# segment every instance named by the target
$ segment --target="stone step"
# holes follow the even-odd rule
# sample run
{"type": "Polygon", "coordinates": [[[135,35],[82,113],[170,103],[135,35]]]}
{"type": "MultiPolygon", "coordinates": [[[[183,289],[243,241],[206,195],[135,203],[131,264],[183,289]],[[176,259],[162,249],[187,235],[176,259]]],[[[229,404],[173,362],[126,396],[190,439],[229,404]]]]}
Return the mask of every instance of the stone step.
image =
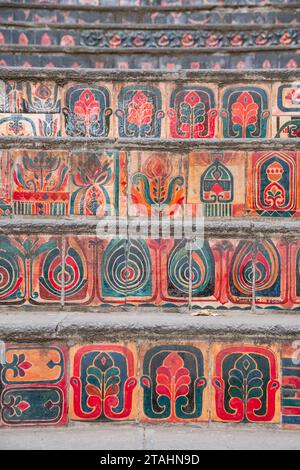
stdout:
{"type": "MultiPolygon", "coordinates": [[[[0,429],[0,448],[4,450],[74,450],[101,450],[105,451],[112,450],[172,450],[243,450],[299,450],[300,431],[295,430],[284,430],[267,426],[228,425],[210,424],[186,424],[182,426],[167,425],[159,426],[148,423],[136,425],[137,424],[124,423],[116,427],[114,423],[101,423],[101,426],[89,425],[82,423],[75,423],[75,425],[69,425],[67,429],[63,427],[39,427],[27,428],[0,429]]],[[[108,462],[107,452],[103,453],[98,459],[100,461],[103,454],[103,463],[108,462]]],[[[20,455],[24,464],[26,455],[20,455]]],[[[153,457],[153,463],[158,461],[158,457],[153,457]]],[[[173,457],[169,455],[169,465],[173,457]]],[[[176,453],[173,461],[176,462],[176,453]]]]}
{"type": "Polygon", "coordinates": [[[116,139],[123,138],[133,139],[140,138],[174,139],[233,138],[296,138],[299,133],[299,71],[226,71],[194,72],[170,73],[158,71],[82,71],[41,69],[27,70],[3,67],[1,71],[2,78],[0,136],[50,137],[91,137],[116,139]],[[253,114],[248,115],[247,110],[252,103],[253,114]],[[194,115],[198,122],[193,123],[194,115]],[[243,118],[238,117],[241,111],[243,118]],[[190,117],[188,121],[185,112],[190,117]]]}
{"type": "Polygon", "coordinates": [[[12,25],[19,22],[28,23],[47,23],[47,25],[59,24],[74,27],[83,25],[96,26],[102,26],[106,24],[139,25],[143,24],[154,25],[163,27],[180,25],[199,26],[213,24],[238,25],[242,26],[248,24],[256,25],[271,24],[285,26],[292,26],[300,23],[300,12],[297,5],[292,7],[286,4],[278,4],[271,7],[259,5],[255,8],[230,6],[226,5],[218,7],[212,6],[190,8],[181,6],[157,7],[153,6],[145,7],[97,7],[89,6],[84,9],[81,5],[71,9],[71,5],[49,5],[45,8],[41,9],[39,5],[27,5],[22,9],[19,4],[0,2],[0,22],[9,21],[12,25]]]}
{"type": "Polygon", "coordinates": [[[197,50],[178,49],[175,55],[173,49],[153,49],[150,53],[149,49],[135,49],[131,51],[129,48],[117,49],[101,49],[85,47],[36,46],[5,45],[0,47],[1,58],[0,66],[21,67],[25,68],[36,67],[50,68],[55,67],[62,68],[66,67],[70,68],[119,69],[133,69],[150,70],[157,69],[171,71],[185,69],[202,70],[237,69],[289,69],[300,68],[300,62],[299,49],[295,46],[291,46],[287,49],[283,46],[279,49],[273,46],[265,50],[253,48],[247,52],[240,48],[224,50],[206,49],[201,49],[201,54],[197,50]]]}
{"type": "Polygon", "coordinates": [[[202,25],[199,31],[199,25],[168,25],[164,26],[139,24],[128,26],[120,24],[113,24],[101,25],[97,28],[89,24],[79,25],[67,25],[53,24],[49,26],[38,23],[27,23],[22,22],[14,23],[7,22],[0,24],[0,31],[1,45],[37,46],[36,51],[41,45],[43,49],[54,46],[59,52],[59,47],[68,47],[70,51],[76,52],[77,48],[86,46],[93,52],[104,49],[114,49],[116,54],[121,50],[129,48],[131,52],[138,50],[144,53],[148,50],[155,50],[174,49],[174,53],[180,50],[204,51],[212,49],[217,52],[230,49],[242,49],[247,53],[257,49],[276,51],[293,50],[293,46],[298,46],[300,42],[300,26],[296,25],[288,27],[268,24],[258,25],[245,24],[241,25],[202,25]]]}
{"type": "Polygon", "coordinates": [[[300,382],[299,348],[300,342],[300,317],[285,315],[228,314],[208,317],[149,311],[118,313],[90,314],[74,312],[68,314],[21,311],[0,314],[1,361],[2,365],[1,384],[1,425],[13,427],[33,425],[72,426],[78,421],[100,426],[105,430],[105,421],[142,423],[175,423],[179,425],[186,423],[220,425],[220,429],[234,423],[246,431],[248,423],[253,428],[265,425],[267,429],[299,429],[300,406],[299,402],[300,382]]]}
{"type": "Polygon", "coordinates": [[[6,4],[0,3],[0,40],[1,64],[7,66],[40,67],[67,67],[159,69],[242,68],[294,68],[299,66],[299,8],[292,8],[287,10],[282,3],[258,5],[257,3],[241,3],[234,9],[230,3],[220,7],[220,3],[208,4],[172,4],[165,6],[148,4],[135,6],[124,5],[114,6],[51,4],[26,3],[23,10],[19,9],[21,3],[15,2],[8,9],[6,4]]]}
{"type": "Polygon", "coordinates": [[[267,7],[274,7],[286,5],[297,5],[299,0],[214,0],[57,0],[47,0],[43,1],[39,0],[13,0],[9,3],[15,6],[19,6],[23,4],[27,8],[38,6],[38,8],[50,8],[54,6],[56,8],[76,8],[89,9],[97,8],[120,8],[127,7],[134,9],[135,7],[140,8],[156,7],[171,8],[183,7],[188,8],[204,8],[209,9],[213,8],[231,7],[235,6],[239,8],[242,7],[252,8],[256,9],[262,6],[267,7]]]}
{"type": "Polygon", "coordinates": [[[79,304],[84,310],[112,308],[132,309],[137,306],[214,312],[221,309],[299,311],[299,195],[299,146],[297,138],[264,139],[272,134],[263,121],[297,123],[299,71],[181,72],[176,73],[123,71],[17,70],[7,68],[2,70],[1,161],[1,254],[4,273],[1,300],[4,309],[18,304],[22,309],[33,306],[49,309],[67,309],[79,304]],[[185,116],[203,110],[206,120],[217,110],[223,122],[218,138],[171,139],[175,128],[164,117],[180,119],[182,107],[186,111],[178,125],[182,131],[195,124],[192,117],[189,124],[185,116]],[[42,137],[41,129],[50,127],[68,115],[63,137],[42,137]],[[105,118],[102,131],[96,132],[105,112],[113,121],[109,131],[105,118]],[[194,246],[190,241],[205,235],[205,244],[194,246]],[[31,131],[27,124],[35,121],[38,132],[31,131]],[[248,138],[234,139],[240,129],[248,138]],[[149,220],[153,206],[159,217],[149,220]],[[170,232],[166,233],[165,221],[169,215],[170,232]],[[139,238],[130,230],[139,226],[139,238]],[[159,117],[161,122],[146,128],[159,117]],[[199,218],[196,210],[201,206],[203,211],[199,218]],[[260,137],[250,139],[255,130],[260,137]],[[230,119],[236,126],[227,125],[230,119]]]}
{"type": "MultiPolygon", "coordinates": [[[[64,230],[64,235],[55,233],[54,228],[45,232],[47,225],[34,225],[31,232],[30,219],[21,227],[15,224],[10,235],[1,235],[0,267],[3,274],[1,288],[0,307],[2,312],[18,307],[24,312],[30,309],[49,311],[69,311],[76,307],[86,311],[128,311],[142,308],[146,311],[150,309],[186,312],[192,311],[204,315],[213,315],[223,311],[239,311],[241,316],[248,312],[298,313],[300,301],[299,284],[299,260],[300,254],[299,229],[294,232],[292,223],[281,237],[270,231],[271,223],[263,225],[264,233],[253,236],[256,226],[255,222],[249,232],[238,220],[231,224],[231,229],[236,229],[236,233],[223,235],[226,223],[218,230],[218,223],[210,224],[205,239],[199,235],[191,241],[181,235],[155,235],[155,238],[130,232],[129,238],[99,231],[80,233],[67,231],[68,224],[58,224],[57,231],[64,230]],[[36,233],[37,227],[41,227],[40,233],[36,233]],[[252,277],[252,273],[257,273],[257,278],[252,277]]],[[[73,226],[78,223],[74,219],[73,226]]]]}

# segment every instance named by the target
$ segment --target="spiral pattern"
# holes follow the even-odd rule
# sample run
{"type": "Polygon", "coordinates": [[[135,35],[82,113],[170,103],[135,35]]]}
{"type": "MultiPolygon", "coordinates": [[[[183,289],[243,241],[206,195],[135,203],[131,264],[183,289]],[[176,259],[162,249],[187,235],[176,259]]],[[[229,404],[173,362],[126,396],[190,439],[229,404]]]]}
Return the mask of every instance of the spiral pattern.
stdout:
{"type": "Polygon", "coordinates": [[[76,294],[85,286],[87,282],[86,273],[87,269],[80,255],[73,247],[69,247],[67,253],[65,264],[64,283],[64,287],[65,297],[69,297],[76,294]]]}
{"type": "Polygon", "coordinates": [[[212,295],[214,291],[214,281],[215,275],[214,260],[212,252],[208,242],[204,242],[202,247],[192,252],[191,269],[192,267],[192,295],[196,297],[199,296],[205,296],[212,295]]]}
{"type": "Polygon", "coordinates": [[[126,293],[130,295],[151,295],[151,281],[152,265],[149,251],[146,242],[136,240],[129,242],[122,240],[112,240],[109,244],[103,256],[102,271],[105,282],[105,295],[111,295],[124,296],[126,293]]]}
{"type": "Polygon", "coordinates": [[[9,297],[16,296],[12,294],[15,294],[19,287],[23,279],[20,276],[20,268],[16,256],[4,250],[0,250],[0,299],[8,299],[9,297]]]}
{"type": "Polygon", "coordinates": [[[251,296],[253,288],[253,255],[254,251],[252,242],[241,241],[238,246],[234,254],[231,264],[231,280],[235,289],[234,290],[236,294],[242,294],[246,296],[251,296]]]}
{"type": "Polygon", "coordinates": [[[197,296],[212,295],[214,288],[214,259],[208,243],[204,242],[203,246],[200,248],[191,252],[191,268],[190,265],[189,252],[188,252],[185,240],[182,240],[174,247],[170,254],[168,265],[169,278],[172,284],[179,293],[188,294],[189,290],[189,284],[191,281],[192,295],[197,296]]]}
{"type": "Polygon", "coordinates": [[[272,241],[265,241],[258,244],[256,256],[255,267],[255,287],[256,291],[260,291],[269,289],[273,287],[277,280],[280,272],[280,258],[275,246],[272,241]]]}
{"type": "Polygon", "coordinates": [[[58,248],[54,248],[48,252],[44,260],[42,268],[42,275],[40,278],[40,284],[45,288],[47,292],[59,298],[61,294],[62,288],[62,267],[60,250],[58,248]]]}
{"type": "Polygon", "coordinates": [[[179,293],[188,294],[189,290],[190,269],[189,264],[189,254],[186,248],[186,240],[182,240],[176,245],[175,245],[170,254],[168,262],[168,271],[169,279],[172,284],[179,293]]]}

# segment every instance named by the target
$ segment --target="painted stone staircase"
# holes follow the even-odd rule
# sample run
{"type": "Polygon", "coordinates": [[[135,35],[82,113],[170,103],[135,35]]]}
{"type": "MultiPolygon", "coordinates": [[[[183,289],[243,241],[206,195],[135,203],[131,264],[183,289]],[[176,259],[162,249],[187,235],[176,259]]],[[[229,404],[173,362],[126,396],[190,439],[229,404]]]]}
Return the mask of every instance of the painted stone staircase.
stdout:
{"type": "Polygon", "coordinates": [[[7,426],[72,425],[127,420],[134,423],[205,423],[212,428],[217,422],[285,429],[299,429],[300,421],[300,240],[300,154],[299,150],[300,116],[299,37],[300,9],[296,2],[164,2],[128,2],[77,2],[0,2],[1,81],[0,86],[0,274],[1,425],[4,433],[7,426]]]}

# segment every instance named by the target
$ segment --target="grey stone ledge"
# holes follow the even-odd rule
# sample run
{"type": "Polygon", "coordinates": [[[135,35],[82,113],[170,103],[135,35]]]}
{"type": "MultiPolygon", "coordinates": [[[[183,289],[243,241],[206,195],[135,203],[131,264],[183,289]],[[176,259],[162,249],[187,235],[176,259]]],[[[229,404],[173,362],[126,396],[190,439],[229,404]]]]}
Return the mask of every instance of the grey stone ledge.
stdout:
{"type": "MultiPolygon", "coordinates": [[[[135,150],[176,151],[213,150],[234,150],[238,151],[243,150],[249,151],[258,150],[278,150],[291,151],[300,150],[300,139],[260,138],[221,138],[199,139],[175,139],[153,138],[114,138],[70,137],[0,137],[0,149],[24,148],[31,149],[64,149],[73,151],[70,155],[87,150],[96,150],[100,151],[104,149],[135,150]]],[[[27,79],[26,75],[23,79],[27,79]]],[[[41,79],[46,77],[41,76],[41,79]]]]}
{"type": "Polygon", "coordinates": [[[293,45],[249,46],[235,47],[229,46],[209,48],[207,47],[203,47],[183,48],[185,47],[163,48],[131,47],[123,48],[119,47],[115,48],[102,48],[86,46],[52,46],[30,45],[9,44],[0,46],[0,52],[5,53],[10,53],[39,54],[52,54],[56,55],[63,54],[77,54],[92,55],[96,54],[119,55],[143,54],[164,55],[172,54],[181,55],[194,55],[198,52],[209,54],[226,53],[231,56],[237,53],[241,53],[265,51],[276,52],[274,51],[285,52],[292,51],[297,54],[299,53],[299,45],[293,45]]]}
{"type": "MultiPolygon", "coordinates": [[[[106,457],[108,450],[156,450],[160,449],[167,450],[230,450],[300,450],[300,430],[282,430],[278,425],[263,423],[253,425],[245,423],[240,424],[220,423],[149,423],[123,422],[119,420],[118,422],[69,422],[67,428],[63,426],[44,426],[4,427],[0,429],[0,450],[7,450],[70,450],[105,450],[98,457],[100,463],[100,457],[106,457]]],[[[22,455],[22,463],[24,466],[24,455],[22,455]]]]}
{"type": "MultiPolygon", "coordinates": [[[[176,72],[171,72],[159,70],[133,70],[111,69],[93,69],[47,68],[35,67],[31,68],[21,67],[0,67],[0,73],[1,79],[24,79],[37,80],[42,79],[64,81],[70,80],[75,81],[83,81],[87,83],[92,83],[96,80],[117,81],[155,81],[159,82],[166,81],[191,81],[216,82],[221,86],[224,84],[230,84],[241,81],[268,81],[273,82],[278,81],[282,81],[286,82],[300,80],[300,69],[273,69],[269,70],[255,69],[232,70],[228,69],[218,70],[180,70],[176,72]]],[[[130,55],[132,49],[123,49],[130,55]]],[[[16,52],[16,45],[14,45],[11,52],[16,52]]],[[[103,51],[109,53],[109,49],[103,51]]],[[[4,50],[1,45],[0,51],[4,50]]],[[[65,52],[65,48],[60,51],[65,52]]]]}
{"type": "Polygon", "coordinates": [[[15,311],[0,312],[0,340],[7,342],[34,342],[41,343],[49,341],[64,341],[71,345],[81,342],[126,341],[152,340],[175,341],[201,340],[212,341],[256,341],[269,343],[273,341],[282,342],[300,340],[300,315],[294,314],[269,313],[257,314],[246,312],[231,312],[211,311],[209,316],[203,313],[195,317],[189,313],[176,313],[151,309],[145,313],[145,309],[137,308],[135,311],[102,313],[98,312],[85,312],[75,311],[71,312],[19,310],[15,311]]]}
{"type": "MultiPolygon", "coordinates": [[[[204,221],[204,238],[227,239],[234,238],[252,240],[268,239],[274,237],[280,238],[286,241],[299,240],[300,234],[300,220],[296,219],[282,220],[283,219],[276,220],[268,218],[247,220],[238,218],[226,220],[218,218],[212,219],[207,217],[204,221]]],[[[97,225],[100,219],[79,216],[59,218],[42,218],[25,216],[9,218],[4,217],[0,218],[0,234],[4,235],[19,234],[41,234],[39,233],[50,234],[64,235],[73,234],[87,234],[91,236],[96,236],[97,225]]],[[[141,221],[137,218],[130,217],[127,219],[120,219],[116,224],[120,230],[120,238],[126,238],[127,228],[130,224],[135,225],[139,221],[141,229],[141,238],[147,238],[143,229],[148,227],[148,221],[141,221]]],[[[174,226],[180,227],[184,226],[181,221],[174,222],[174,226]]],[[[199,234],[195,233],[191,239],[199,238],[199,234]]],[[[98,239],[106,238],[99,235],[98,239]]],[[[110,223],[109,217],[106,223],[110,223]]]]}
{"type": "MultiPolygon", "coordinates": [[[[282,4],[272,2],[268,2],[263,5],[254,4],[250,4],[246,1],[237,5],[233,5],[227,4],[221,5],[218,3],[207,5],[185,5],[155,6],[149,5],[149,6],[119,5],[83,5],[67,4],[42,3],[30,2],[22,3],[15,1],[9,1],[9,8],[15,8],[19,9],[21,7],[28,9],[66,10],[98,11],[102,12],[109,11],[115,12],[126,11],[128,12],[133,11],[151,12],[162,11],[199,11],[224,10],[226,11],[235,10],[239,8],[245,8],[251,10],[255,9],[261,11],[273,9],[280,10],[285,9],[289,7],[288,3],[283,2],[282,4]]],[[[0,2],[0,8],[7,8],[8,4],[7,0],[0,2]]],[[[290,3],[290,8],[296,8],[299,6],[296,1],[292,3],[290,3]]]]}
{"type": "Polygon", "coordinates": [[[0,21],[0,27],[7,27],[13,30],[19,27],[23,27],[29,29],[36,29],[47,28],[49,31],[57,29],[65,29],[77,31],[80,30],[88,30],[92,31],[101,30],[115,31],[119,32],[128,31],[150,30],[159,31],[177,30],[188,31],[199,31],[200,26],[202,31],[226,31],[244,31],[277,31],[288,30],[299,31],[300,23],[263,24],[249,24],[245,23],[241,24],[216,23],[208,24],[186,24],[178,23],[172,24],[150,23],[131,24],[129,23],[95,23],[54,23],[38,22],[16,21],[0,21]]]}

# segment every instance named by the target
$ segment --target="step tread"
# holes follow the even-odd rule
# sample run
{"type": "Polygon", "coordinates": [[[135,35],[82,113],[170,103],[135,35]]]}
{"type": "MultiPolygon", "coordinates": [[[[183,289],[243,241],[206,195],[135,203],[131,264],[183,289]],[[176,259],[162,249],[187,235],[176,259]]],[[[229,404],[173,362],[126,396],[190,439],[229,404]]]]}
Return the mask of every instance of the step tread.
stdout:
{"type": "Polygon", "coordinates": [[[267,312],[261,313],[213,311],[208,316],[203,310],[199,316],[193,316],[189,312],[175,313],[157,308],[148,310],[138,308],[125,312],[118,312],[108,311],[108,313],[75,311],[69,312],[59,312],[54,310],[50,313],[38,310],[33,312],[26,309],[0,311],[0,337],[2,341],[30,342],[72,338],[73,341],[83,341],[104,340],[129,339],[162,338],[175,339],[182,335],[182,337],[201,337],[212,336],[214,340],[218,337],[223,338],[237,339],[242,337],[269,338],[299,338],[300,332],[300,315],[291,314],[274,313],[267,312]]]}

